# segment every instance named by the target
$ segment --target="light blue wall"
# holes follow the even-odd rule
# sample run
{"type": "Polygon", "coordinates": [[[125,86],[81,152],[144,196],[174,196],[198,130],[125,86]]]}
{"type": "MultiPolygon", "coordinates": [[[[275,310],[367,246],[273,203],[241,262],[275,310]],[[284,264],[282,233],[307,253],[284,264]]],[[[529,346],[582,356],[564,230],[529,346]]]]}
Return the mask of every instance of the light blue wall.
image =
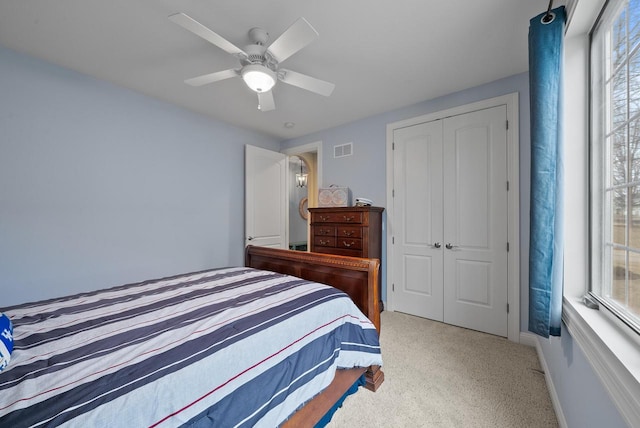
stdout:
{"type": "Polygon", "coordinates": [[[561,337],[552,337],[548,339],[540,339],[545,360],[551,375],[567,424],[568,428],[598,428],[602,427],[613,428],[623,428],[628,426],[617,409],[580,348],[569,333],[565,325],[563,323],[561,337]]]}
{"type": "Polygon", "coordinates": [[[2,292],[0,307],[166,275],[212,267],[243,264],[244,238],[244,143],[279,150],[279,141],[198,115],[154,99],[0,47],[0,288],[2,292]]]}

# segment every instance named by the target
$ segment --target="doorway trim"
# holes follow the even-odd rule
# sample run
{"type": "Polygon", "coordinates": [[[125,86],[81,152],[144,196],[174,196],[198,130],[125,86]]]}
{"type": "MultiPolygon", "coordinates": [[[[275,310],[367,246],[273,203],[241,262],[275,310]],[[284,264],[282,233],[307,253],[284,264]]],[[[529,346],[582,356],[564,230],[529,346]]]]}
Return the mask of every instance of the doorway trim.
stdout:
{"type": "MultiPolygon", "coordinates": [[[[386,129],[386,150],[387,224],[387,260],[393,260],[393,250],[394,223],[393,184],[394,171],[393,160],[393,130],[442,119],[502,105],[506,105],[508,126],[507,131],[507,174],[509,186],[508,196],[508,216],[507,235],[509,244],[508,259],[508,340],[520,343],[520,248],[519,165],[519,96],[517,92],[472,103],[387,124],[386,129]]],[[[394,274],[392,264],[387,264],[387,271],[386,284],[393,284],[394,274]]],[[[387,292],[387,301],[385,306],[389,311],[394,311],[393,292],[387,292]]]]}
{"type": "MultiPolygon", "coordinates": [[[[287,149],[281,150],[281,152],[289,157],[301,155],[305,153],[316,153],[316,182],[319,189],[322,185],[322,172],[323,170],[322,165],[323,161],[322,144],[322,140],[299,146],[292,147],[287,149]]],[[[289,197],[290,191],[289,187],[292,181],[291,177],[287,177],[287,188],[286,190],[287,206],[289,206],[289,197]]],[[[289,238],[288,234],[289,232],[289,222],[288,209],[287,211],[286,219],[287,241],[289,238]]],[[[307,242],[310,242],[310,235],[309,219],[307,219],[307,242]]],[[[306,246],[309,250],[310,245],[306,246]]]]}
{"type": "Polygon", "coordinates": [[[296,156],[304,153],[311,152],[315,152],[317,156],[317,179],[318,187],[320,187],[322,182],[322,163],[323,159],[322,150],[322,141],[316,141],[318,142],[309,143],[304,145],[292,147],[287,149],[282,150],[281,153],[285,154],[289,156],[296,156]]]}

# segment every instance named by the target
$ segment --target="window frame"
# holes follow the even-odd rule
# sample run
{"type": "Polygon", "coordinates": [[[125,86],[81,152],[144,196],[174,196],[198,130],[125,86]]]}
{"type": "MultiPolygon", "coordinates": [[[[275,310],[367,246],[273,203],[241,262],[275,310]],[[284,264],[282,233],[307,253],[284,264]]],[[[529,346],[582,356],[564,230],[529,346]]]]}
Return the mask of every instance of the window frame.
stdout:
{"type": "MultiPolygon", "coordinates": [[[[602,306],[635,334],[640,336],[640,316],[627,310],[613,298],[604,295],[612,287],[605,277],[613,271],[606,257],[616,251],[625,251],[625,266],[629,266],[629,253],[640,254],[640,248],[633,248],[627,238],[629,231],[629,201],[628,190],[625,198],[625,240],[624,245],[616,243],[613,236],[606,239],[606,229],[613,224],[613,220],[608,219],[606,207],[607,192],[614,192],[613,188],[630,189],[634,186],[631,178],[626,177],[623,183],[609,183],[604,179],[613,170],[611,156],[608,151],[607,140],[618,129],[609,123],[614,112],[613,89],[615,73],[610,65],[609,52],[604,43],[610,43],[610,32],[624,8],[628,14],[629,8],[625,6],[626,0],[609,0],[603,5],[589,34],[589,86],[590,90],[589,105],[590,154],[591,158],[589,175],[590,191],[590,250],[589,259],[591,267],[588,296],[602,306]],[[604,182],[607,189],[599,191],[604,182]],[[595,43],[602,44],[595,47],[595,43]],[[594,50],[598,51],[594,56],[594,50]]],[[[629,63],[634,54],[640,54],[640,42],[629,51],[625,50],[625,58],[620,66],[616,67],[626,69],[627,96],[629,95],[628,78],[629,63]]],[[[627,112],[622,125],[628,130],[633,119],[627,112]]],[[[628,269],[625,269],[625,287],[628,288],[628,269]]],[[[627,97],[626,107],[629,108],[630,101],[627,97]]],[[[628,148],[628,135],[625,141],[628,148]]]]}
{"type": "Polygon", "coordinates": [[[590,310],[584,303],[584,296],[588,292],[591,279],[590,181],[590,122],[590,34],[607,0],[569,0],[567,4],[568,19],[564,45],[564,73],[563,86],[565,105],[563,113],[563,136],[565,143],[565,257],[564,272],[563,322],[574,343],[579,347],[625,422],[630,426],[640,426],[640,366],[637,362],[640,355],[640,341],[635,333],[631,335],[629,328],[607,310],[590,310]]]}

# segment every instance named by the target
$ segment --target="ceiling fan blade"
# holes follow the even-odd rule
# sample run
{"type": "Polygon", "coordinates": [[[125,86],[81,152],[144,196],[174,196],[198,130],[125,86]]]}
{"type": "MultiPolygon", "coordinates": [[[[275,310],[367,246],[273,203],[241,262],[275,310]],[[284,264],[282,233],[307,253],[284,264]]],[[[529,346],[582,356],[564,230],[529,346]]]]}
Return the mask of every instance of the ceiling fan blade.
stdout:
{"type": "Polygon", "coordinates": [[[239,75],[238,71],[233,69],[230,69],[222,71],[206,74],[185,80],[185,83],[195,87],[200,86],[230,78],[235,77],[239,75]]]}
{"type": "Polygon", "coordinates": [[[281,74],[280,80],[285,83],[325,96],[330,96],[335,87],[335,84],[314,78],[310,76],[293,71],[284,69],[280,69],[279,72],[285,72],[281,74]]]}
{"type": "Polygon", "coordinates": [[[270,111],[275,109],[275,104],[273,96],[272,91],[265,92],[258,92],[258,109],[263,112],[270,111]]]}
{"type": "Polygon", "coordinates": [[[282,62],[295,53],[309,44],[319,36],[318,32],[302,17],[296,21],[269,46],[268,50],[277,62],[282,62]]]}
{"type": "Polygon", "coordinates": [[[237,47],[219,35],[195,20],[184,13],[177,13],[169,16],[168,18],[175,23],[181,26],[187,30],[208,41],[223,50],[237,57],[246,58],[248,55],[241,49],[237,47]]]}

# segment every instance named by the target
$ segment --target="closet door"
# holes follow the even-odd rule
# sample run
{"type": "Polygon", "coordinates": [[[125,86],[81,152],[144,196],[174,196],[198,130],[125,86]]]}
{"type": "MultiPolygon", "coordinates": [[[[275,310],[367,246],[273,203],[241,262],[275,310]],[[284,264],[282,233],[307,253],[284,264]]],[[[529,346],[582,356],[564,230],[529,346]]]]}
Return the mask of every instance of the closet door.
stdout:
{"type": "Polygon", "coordinates": [[[448,118],[444,121],[443,173],[444,177],[444,322],[483,331],[501,336],[507,336],[508,319],[507,306],[508,287],[507,266],[507,170],[506,105],[448,118]]]}
{"type": "Polygon", "coordinates": [[[394,224],[394,249],[393,256],[394,276],[393,286],[395,310],[440,321],[443,321],[443,235],[442,121],[435,121],[394,130],[394,212],[399,214],[394,224]]]}
{"type": "Polygon", "coordinates": [[[506,106],[500,106],[394,130],[394,190],[393,253],[392,258],[394,276],[391,284],[395,310],[502,336],[508,335],[507,216],[507,171],[506,106]]]}

